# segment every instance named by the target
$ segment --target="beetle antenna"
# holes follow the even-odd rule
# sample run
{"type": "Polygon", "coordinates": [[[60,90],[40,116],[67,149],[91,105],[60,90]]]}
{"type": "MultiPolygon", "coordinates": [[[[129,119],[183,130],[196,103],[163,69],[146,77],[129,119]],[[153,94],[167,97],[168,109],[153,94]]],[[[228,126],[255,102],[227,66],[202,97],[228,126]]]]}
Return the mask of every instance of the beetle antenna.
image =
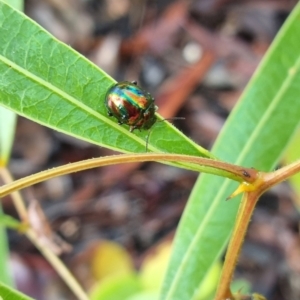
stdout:
{"type": "MultiPolygon", "coordinates": [[[[174,117],[170,118],[167,118],[157,121],[157,123],[160,122],[168,121],[179,120],[185,120],[185,118],[183,117],[174,117]]],[[[150,135],[152,131],[153,127],[154,129],[155,123],[154,126],[150,129],[146,138],[146,152],[148,152],[148,146],[150,135]]]]}
{"type": "Polygon", "coordinates": [[[185,117],[174,117],[170,118],[166,118],[158,121],[157,122],[169,121],[176,120],[185,120],[185,117]]]}

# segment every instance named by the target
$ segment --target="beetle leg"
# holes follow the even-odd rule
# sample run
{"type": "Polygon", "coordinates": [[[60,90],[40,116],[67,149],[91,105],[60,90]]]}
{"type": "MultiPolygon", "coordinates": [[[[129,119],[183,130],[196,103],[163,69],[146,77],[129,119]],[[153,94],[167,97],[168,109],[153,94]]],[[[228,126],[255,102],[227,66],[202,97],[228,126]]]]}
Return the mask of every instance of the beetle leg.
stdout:
{"type": "Polygon", "coordinates": [[[132,132],[136,129],[136,126],[130,126],[130,127],[129,131],[132,132]]]}

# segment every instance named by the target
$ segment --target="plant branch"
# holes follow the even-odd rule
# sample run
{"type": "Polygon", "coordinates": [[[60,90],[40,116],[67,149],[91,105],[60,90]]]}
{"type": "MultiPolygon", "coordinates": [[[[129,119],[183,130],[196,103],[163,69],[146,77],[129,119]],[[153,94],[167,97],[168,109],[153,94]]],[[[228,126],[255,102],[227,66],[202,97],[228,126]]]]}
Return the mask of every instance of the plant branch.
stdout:
{"type": "Polygon", "coordinates": [[[56,254],[54,254],[52,250],[41,243],[39,238],[38,237],[32,229],[29,229],[25,234],[30,241],[37,247],[42,254],[52,266],[61,277],[78,299],[83,300],[89,300],[89,298],[83,289],[73,275],[56,254]]]}
{"type": "Polygon", "coordinates": [[[300,171],[300,160],[299,160],[291,164],[283,167],[273,172],[266,173],[264,172],[258,172],[255,181],[250,185],[244,182],[241,184],[233,194],[233,196],[243,191],[244,193],[238,213],[232,236],[228,247],[218,289],[214,300],[228,300],[235,299],[230,290],[230,284],[236,265],[246,232],[251,218],[256,204],[262,194],[270,188],[294,175],[300,171]]]}
{"type": "Polygon", "coordinates": [[[226,255],[220,280],[215,298],[215,300],[234,299],[230,289],[230,285],[238,258],[244,239],[250,220],[256,204],[259,197],[256,192],[246,192],[243,196],[239,209],[236,222],[228,248],[226,255]]]}
{"type": "MultiPolygon", "coordinates": [[[[12,197],[13,202],[19,216],[22,221],[26,221],[27,217],[27,212],[26,207],[20,193],[16,192],[13,192],[12,197]]],[[[7,183],[12,183],[14,182],[12,177],[10,173],[7,168],[3,167],[4,168],[0,168],[0,174],[3,179],[4,182],[7,183]]]]}
{"type": "Polygon", "coordinates": [[[300,160],[295,161],[295,162],[285,166],[275,171],[269,173],[265,173],[265,175],[263,177],[266,182],[267,187],[266,188],[268,189],[277,184],[283,181],[296,174],[300,171],[300,160]]]}
{"type": "MultiPolygon", "coordinates": [[[[27,237],[43,255],[57,272],[77,297],[78,299],[83,300],[88,300],[89,298],[85,292],[72,274],[64,264],[54,252],[48,247],[43,244],[38,236],[33,229],[30,228],[24,232],[27,237]]],[[[11,194],[12,198],[20,218],[26,223],[28,218],[27,215],[27,210],[25,206],[24,202],[20,193],[16,191],[11,194]]],[[[7,169],[1,167],[0,173],[4,181],[10,183],[13,179],[11,175],[7,169]]]]}
{"type": "Polygon", "coordinates": [[[140,162],[150,161],[171,162],[186,162],[199,165],[203,172],[209,173],[230,178],[239,182],[246,182],[251,183],[255,181],[258,173],[257,171],[251,168],[245,168],[235,165],[216,160],[199,157],[185,155],[165,154],[153,154],[148,153],[146,154],[132,154],[118,155],[96,158],[91,159],[69,164],[37,173],[11,183],[0,187],[0,198],[13,192],[46,180],[54,177],[97,167],[123,163],[140,162]]]}

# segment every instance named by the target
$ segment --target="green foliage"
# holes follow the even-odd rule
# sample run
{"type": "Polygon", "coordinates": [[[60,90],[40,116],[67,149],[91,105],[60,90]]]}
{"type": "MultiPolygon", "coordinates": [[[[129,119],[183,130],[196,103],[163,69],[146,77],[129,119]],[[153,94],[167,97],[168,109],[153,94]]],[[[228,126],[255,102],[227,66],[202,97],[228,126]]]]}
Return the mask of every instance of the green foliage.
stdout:
{"type": "Polygon", "coordinates": [[[91,300],[109,300],[107,299],[113,300],[126,299],[140,291],[141,287],[137,276],[133,274],[128,274],[117,274],[113,276],[109,277],[104,280],[100,284],[95,287],[90,294],[91,300]]]}
{"type": "MultiPolygon", "coordinates": [[[[299,124],[300,101],[298,101],[300,90],[300,55],[297,37],[300,35],[300,4],[298,4],[282,28],[238,103],[226,123],[213,148],[213,154],[226,161],[240,165],[256,168],[267,171],[273,169],[280,158],[283,151],[299,124]]],[[[239,202],[236,198],[226,202],[226,197],[232,193],[237,184],[212,175],[202,174],[194,188],[177,231],[173,253],[163,289],[161,298],[170,300],[195,299],[195,289],[204,279],[208,271],[224,250],[234,223],[239,202]]]]}
{"type": "MultiPolygon", "coordinates": [[[[13,112],[8,110],[3,107],[0,107],[0,168],[6,165],[9,159],[12,145],[14,138],[16,120],[16,116],[13,112]]],[[[0,270],[8,270],[0,273],[0,280],[12,286],[12,281],[9,273],[7,265],[8,261],[8,248],[6,234],[3,227],[0,224],[0,270]]],[[[21,10],[23,9],[23,0],[6,0],[5,2],[9,4],[15,8],[21,10]]],[[[0,205],[0,217],[2,214],[2,209],[0,205]]]]}
{"type": "MultiPolygon", "coordinates": [[[[291,163],[298,159],[299,159],[300,139],[300,132],[299,127],[293,139],[287,148],[283,159],[285,163],[291,163]]],[[[294,195],[295,194],[293,198],[294,202],[296,208],[300,211],[300,173],[298,173],[290,178],[289,177],[289,182],[294,191],[294,195]]]]}
{"type": "MultiPolygon", "coordinates": [[[[8,266],[8,256],[9,258],[8,251],[8,246],[5,229],[4,228],[1,224],[0,226],[0,271],[1,269],[0,276],[0,281],[1,281],[11,286],[13,285],[11,277],[10,270],[8,266]]],[[[0,216],[3,215],[2,211],[2,207],[0,207],[0,216]]]]}
{"type": "Polygon", "coordinates": [[[4,2],[8,4],[16,9],[21,10],[19,11],[23,11],[24,5],[23,0],[1,0],[4,2]]]}
{"type": "Polygon", "coordinates": [[[13,229],[18,230],[26,230],[26,225],[21,223],[21,222],[9,215],[3,214],[1,214],[0,217],[0,225],[13,229]]]}
{"type": "Polygon", "coordinates": [[[13,144],[15,128],[16,121],[16,117],[15,113],[2,107],[0,107],[0,159],[0,167],[6,165],[9,159],[10,154],[12,145],[13,144]]]}
{"type": "MultiPolygon", "coordinates": [[[[119,126],[115,119],[108,117],[107,110],[104,105],[104,101],[107,90],[116,83],[113,79],[102,71],[89,61],[69,47],[57,40],[37,24],[25,16],[13,10],[8,6],[0,2],[0,35],[1,39],[0,50],[0,103],[4,106],[23,116],[57,130],[99,145],[123,152],[145,152],[145,139],[147,135],[145,131],[130,133],[127,126],[119,126]]],[[[209,152],[192,142],[168,122],[159,122],[151,133],[151,137],[148,150],[188,154],[209,157],[209,152]]]]}
{"type": "MultiPolygon", "coordinates": [[[[33,21],[1,2],[0,3],[0,102],[3,106],[44,125],[84,140],[122,152],[145,152],[145,132],[130,133],[127,126],[119,126],[114,119],[108,118],[104,103],[104,99],[107,89],[115,84],[114,80],[72,49],[58,41],[33,21]]],[[[299,69],[300,63],[298,40],[300,33],[300,5],[298,4],[278,35],[260,67],[257,71],[223,129],[213,149],[213,154],[226,161],[267,171],[274,168],[289,140],[299,124],[300,101],[296,101],[300,91],[299,81],[300,77],[299,69]]],[[[209,271],[223,252],[233,225],[239,202],[236,198],[226,203],[225,198],[231,194],[236,185],[230,181],[210,175],[202,175],[195,186],[176,235],[175,246],[162,292],[162,299],[174,300],[197,299],[197,287],[201,285],[209,271]]],[[[159,152],[181,153],[209,157],[213,157],[210,153],[195,144],[167,122],[161,122],[154,127],[149,144],[149,150],[159,152]]],[[[197,168],[185,165],[196,170],[197,168]]]]}
{"type": "Polygon", "coordinates": [[[2,283],[0,283],[0,299],[7,300],[33,300],[33,299],[21,293],[14,290],[2,283]]]}

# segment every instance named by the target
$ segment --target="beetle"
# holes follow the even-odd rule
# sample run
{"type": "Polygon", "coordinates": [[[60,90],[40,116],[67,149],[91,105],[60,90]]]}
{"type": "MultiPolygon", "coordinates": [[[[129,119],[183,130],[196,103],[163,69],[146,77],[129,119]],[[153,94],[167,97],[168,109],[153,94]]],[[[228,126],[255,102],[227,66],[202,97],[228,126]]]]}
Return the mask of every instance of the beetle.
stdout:
{"type": "Polygon", "coordinates": [[[109,116],[115,117],[120,125],[125,124],[130,126],[130,132],[132,132],[136,129],[142,129],[147,130],[151,128],[157,120],[155,113],[157,111],[158,107],[155,105],[153,96],[137,85],[137,81],[130,82],[124,81],[116,84],[110,88],[107,92],[105,99],[105,105],[107,109],[109,116]]]}

